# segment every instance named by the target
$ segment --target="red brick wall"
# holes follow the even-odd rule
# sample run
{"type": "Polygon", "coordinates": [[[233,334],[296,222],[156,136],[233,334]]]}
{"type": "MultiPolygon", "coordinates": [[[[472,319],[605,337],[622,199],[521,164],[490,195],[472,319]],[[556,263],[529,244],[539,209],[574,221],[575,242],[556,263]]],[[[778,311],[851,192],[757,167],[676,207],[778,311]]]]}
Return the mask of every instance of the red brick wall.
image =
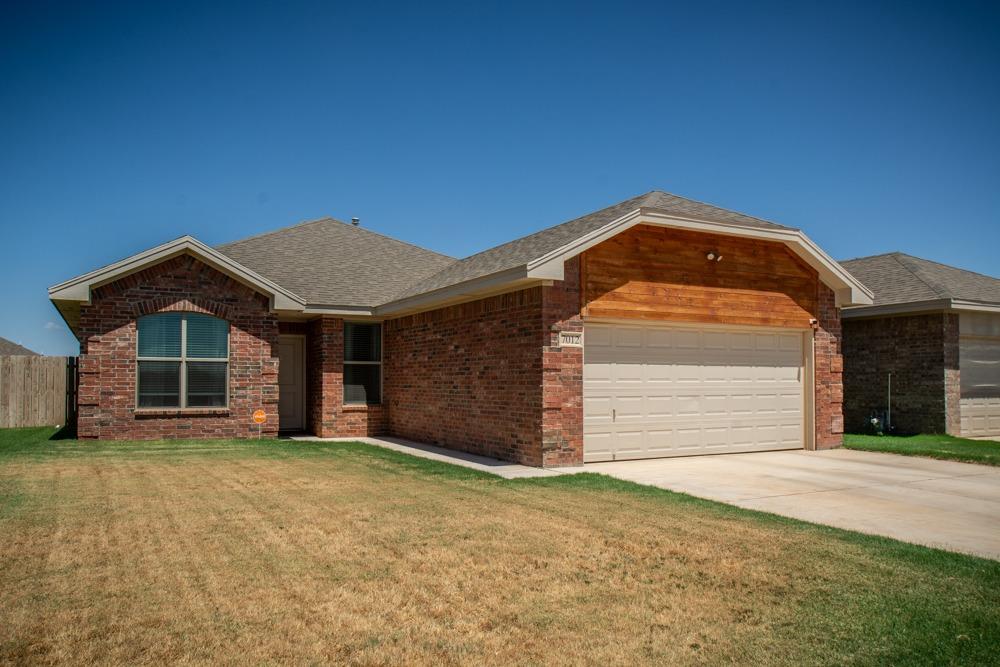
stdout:
{"type": "Polygon", "coordinates": [[[544,466],[579,465],[583,463],[583,347],[560,347],[559,332],[583,332],[583,321],[580,315],[581,296],[580,291],[580,259],[575,258],[565,263],[565,280],[543,288],[542,328],[545,338],[542,350],[543,377],[542,450],[544,466]]]}
{"type": "Polygon", "coordinates": [[[817,323],[814,333],[815,421],[815,449],[828,449],[842,446],[844,426],[843,409],[843,370],[842,337],[840,312],[835,303],[835,295],[831,289],[820,282],[818,289],[818,311],[816,315],[817,323]]]}
{"type": "Polygon", "coordinates": [[[343,381],[344,321],[338,318],[324,317],[308,323],[306,345],[307,429],[319,437],[358,437],[384,434],[387,429],[387,411],[385,407],[385,391],[383,387],[383,405],[343,405],[343,381]]]}
{"type": "Polygon", "coordinates": [[[844,375],[846,427],[850,432],[868,432],[873,412],[885,412],[888,397],[888,374],[892,372],[892,400],[891,421],[895,431],[903,433],[960,433],[959,338],[957,314],[940,313],[845,320],[844,325],[845,371],[844,375]]]}
{"type": "Polygon", "coordinates": [[[542,347],[547,340],[542,324],[542,288],[538,287],[387,321],[384,326],[385,345],[384,398],[388,412],[389,431],[393,435],[511,461],[538,466],[544,463],[542,448],[542,347]]]}
{"type": "Polygon", "coordinates": [[[92,304],[81,306],[80,329],[81,342],[78,433],[80,438],[137,439],[217,437],[257,437],[258,429],[250,417],[255,410],[264,409],[269,419],[262,429],[264,437],[276,434],[278,425],[277,410],[278,390],[277,321],[268,308],[268,299],[191,257],[181,255],[93,291],[92,304]],[[166,311],[199,312],[218,316],[230,322],[229,409],[159,410],[136,411],[136,320],[139,316],[166,311]]]}

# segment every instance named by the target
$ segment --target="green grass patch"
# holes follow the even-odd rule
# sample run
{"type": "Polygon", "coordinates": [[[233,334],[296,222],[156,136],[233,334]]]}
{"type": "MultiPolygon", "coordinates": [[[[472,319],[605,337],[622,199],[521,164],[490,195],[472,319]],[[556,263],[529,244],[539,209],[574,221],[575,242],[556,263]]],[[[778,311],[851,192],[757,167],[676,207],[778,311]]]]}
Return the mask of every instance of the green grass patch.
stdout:
{"type": "Polygon", "coordinates": [[[996,466],[1000,465],[1000,442],[985,440],[975,440],[940,434],[929,434],[909,436],[881,436],[849,434],[844,436],[844,446],[848,449],[927,457],[938,459],[977,463],[996,466]]]}

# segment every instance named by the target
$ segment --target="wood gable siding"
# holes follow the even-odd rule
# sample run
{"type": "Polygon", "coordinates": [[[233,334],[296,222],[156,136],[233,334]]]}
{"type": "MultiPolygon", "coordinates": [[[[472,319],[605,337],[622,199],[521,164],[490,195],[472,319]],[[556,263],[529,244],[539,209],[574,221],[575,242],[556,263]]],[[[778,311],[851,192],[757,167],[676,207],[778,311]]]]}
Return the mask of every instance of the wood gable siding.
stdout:
{"type": "Polygon", "coordinates": [[[643,225],[638,225],[586,251],[582,257],[582,314],[590,317],[659,320],[798,328],[809,328],[818,311],[818,275],[781,243],[643,225]],[[710,251],[722,256],[722,261],[708,261],[705,255],[710,251]]]}

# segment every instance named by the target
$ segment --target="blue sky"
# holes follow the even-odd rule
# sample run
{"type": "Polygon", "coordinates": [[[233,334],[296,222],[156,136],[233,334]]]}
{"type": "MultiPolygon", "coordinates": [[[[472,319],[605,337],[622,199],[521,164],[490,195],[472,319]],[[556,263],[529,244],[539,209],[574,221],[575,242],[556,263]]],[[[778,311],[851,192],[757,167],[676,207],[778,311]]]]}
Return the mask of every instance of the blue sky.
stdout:
{"type": "Polygon", "coordinates": [[[1000,269],[1000,7],[997,3],[524,3],[79,3],[32,2],[4,3],[0,11],[0,280],[12,301],[0,317],[0,335],[48,354],[76,353],[77,345],[45,295],[47,286],[186,233],[213,245],[320,216],[359,217],[368,228],[460,257],[652,189],[662,189],[802,228],[837,259],[898,250],[998,276],[1000,269]]]}

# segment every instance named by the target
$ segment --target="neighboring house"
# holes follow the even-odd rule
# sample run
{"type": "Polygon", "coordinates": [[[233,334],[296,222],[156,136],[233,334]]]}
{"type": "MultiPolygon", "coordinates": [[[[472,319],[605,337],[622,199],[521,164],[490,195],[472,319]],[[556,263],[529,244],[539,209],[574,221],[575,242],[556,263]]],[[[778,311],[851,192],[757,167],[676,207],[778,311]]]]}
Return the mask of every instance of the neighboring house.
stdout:
{"type": "Polygon", "coordinates": [[[39,356],[38,353],[31,350],[4,338],[0,337],[0,356],[39,356]]]}
{"type": "Polygon", "coordinates": [[[887,412],[893,428],[900,432],[936,432],[973,437],[1000,435],[1000,279],[991,277],[896,252],[845,261],[841,264],[875,293],[875,304],[844,309],[845,417],[848,431],[869,431],[871,416],[887,412]],[[887,410],[891,391],[891,411],[887,410]]]}
{"type": "Polygon", "coordinates": [[[652,192],[458,261],[332,218],[313,221],[213,248],[186,236],[50,288],[51,299],[81,342],[78,431],[81,438],[238,437],[272,436],[281,431],[304,431],[325,437],[388,434],[537,466],[570,465],[587,461],[794,448],[829,448],[842,443],[840,307],[872,303],[870,292],[798,230],[661,192],[652,192]],[[261,426],[251,419],[257,409],[267,418],[261,426]]]}

